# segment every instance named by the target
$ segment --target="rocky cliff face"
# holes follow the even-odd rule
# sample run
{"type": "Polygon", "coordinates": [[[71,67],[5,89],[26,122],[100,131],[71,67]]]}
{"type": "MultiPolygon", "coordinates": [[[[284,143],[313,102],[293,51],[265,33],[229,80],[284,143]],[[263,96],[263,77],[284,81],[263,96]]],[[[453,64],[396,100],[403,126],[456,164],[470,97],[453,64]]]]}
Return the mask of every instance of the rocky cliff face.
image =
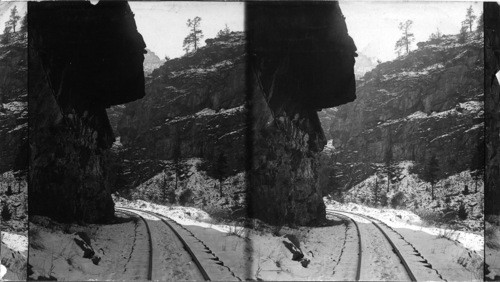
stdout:
{"type": "Polygon", "coordinates": [[[321,114],[327,137],[332,140],[333,152],[341,166],[340,171],[346,176],[343,180],[346,187],[351,187],[365,179],[374,172],[374,163],[383,164],[388,155],[395,162],[410,160],[422,165],[428,162],[434,154],[439,161],[439,179],[471,168],[472,159],[483,139],[484,118],[483,85],[483,40],[475,34],[464,43],[459,43],[456,36],[445,36],[438,40],[419,43],[418,49],[393,61],[380,64],[373,70],[365,75],[358,83],[356,101],[321,114]]]}
{"type": "Polygon", "coordinates": [[[326,142],[317,113],[318,109],[336,106],[352,101],[355,97],[354,60],[356,48],[348,32],[337,2],[297,3],[270,2],[266,3],[249,2],[247,6],[248,31],[251,77],[250,85],[251,91],[252,126],[251,169],[249,186],[250,206],[250,215],[276,224],[291,223],[303,225],[317,224],[325,219],[325,209],[318,183],[318,156],[326,142]]]}
{"type": "Polygon", "coordinates": [[[10,218],[2,217],[0,227],[2,231],[9,231],[22,232],[27,231],[27,189],[26,176],[28,168],[28,137],[27,74],[27,40],[26,33],[17,32],[10,35],[9,40],[0,42],[0,209],[7,208],[9,212],[10,218]]]}
{"type": "Polygon", "coordinates": [[[0,44],[0,77],[2,77],[0,85],[0,173],[12,170],[13,171],[23,170],[25,174],[27,167],[27,124],[28,120],[27,109],[27,42],[26,34],[16,33],[7,44],[0,44]]]}
{"type": "Polygon", "coordinates": [[[164,60],[162,60],[152,51],[148,49],[146,49],[147,52],[144,57],[145,57],[143,65],[144,67],[144,73],[147,75],[151,74],[154,70],[160,67],[164,62],[164,60]]]}
{"type": "Polygon", "coordinates": [[[134,188],[166,169],[163,161],[172,160],[178,147],[178,158],[183,159],[196,158],[212,163],[221,153],[226,157],[230,174],[235,174],[244,170],[245,158],[246,111],[245,106],[245,40],[243,32],[233,32],[228,37],[211,39],[208,45],[182,57],[170,60],[153,72],[146,82],[146,98],[129,104],[123,109],[113,108],[113,115],[118,116],[117,129],[121,145],[118,158],[125,159],[122,176],[126,187],[134,188]]]}
{"type": "Polygon", "coordinates": [[[132,101],[144,96],[143,56],[145,45],[136,28],[132,12],[125,2],[101,2],[95,5],[85,2],[61,2],[29,3],[30,64],[29,81],[30,140],[30,167],[29,176],[30,214],[49,216],[60,221],[80,221],[95,222],[104,221],[114,216],[113,204],[108,183],[107,152],[114,140],[112,130],[105,109],[110,106],[132,101]]]}
{"type": "Polygon", "coordinates": [[[495,75],[500,71],[500,35],[498,32],[500,29],[500,8],[497,3],[485,3],[484,9],[485,49],[485,63],[484,68],[485,90],[485,114],[486,128],[485,132],[486,142],[486,154],[485,163],[486,167],[485,180],[485,191],[486,195],[485,200],[485,213],[491,215],[496,215],[500,214],[500,205],[498,205],[498,199],[500,199],[500,125],[500,89],[498,76],[495,75]]]}

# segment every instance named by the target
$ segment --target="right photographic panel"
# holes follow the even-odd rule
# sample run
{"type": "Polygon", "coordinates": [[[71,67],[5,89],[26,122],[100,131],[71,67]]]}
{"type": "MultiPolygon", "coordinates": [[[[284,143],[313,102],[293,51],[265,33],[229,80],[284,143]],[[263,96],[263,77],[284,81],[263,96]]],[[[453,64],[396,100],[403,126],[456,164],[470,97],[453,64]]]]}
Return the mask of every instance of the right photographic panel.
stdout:
{"type": "MultiPolygon", "coordinates": [[[[264,280],[419,281],[482,281],[484,277],[484,175],[485,171],[484,42],[483,4],[471,2],[276,2],[247,2],[248,78],[251,124],[251,166],[249,186],[249,216],[273,225],[272,231],[252,237],[253,258],[248,273],[253,277],[264,280]]],[[[492,50],[500,49],[492,45],[490,51],[493,61],[490,71],[498,71],[498,64],[492,50]]],[[[488,271],[492,277],[495,267],[492,262],[488,271]]],[[[499,147],[488,143],[488,157],[492,147],[499,147]]],[[[497,126],[493,140],[498,143],[497,126]]]]}

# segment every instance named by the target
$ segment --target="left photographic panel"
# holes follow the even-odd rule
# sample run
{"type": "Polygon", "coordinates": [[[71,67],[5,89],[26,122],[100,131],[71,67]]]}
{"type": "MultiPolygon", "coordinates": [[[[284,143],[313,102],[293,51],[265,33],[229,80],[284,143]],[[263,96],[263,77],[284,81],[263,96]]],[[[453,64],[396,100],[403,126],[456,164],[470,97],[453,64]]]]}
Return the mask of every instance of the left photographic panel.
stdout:
{"type": "Polygon", "coordinates": [[[27,191],[28,151],[28,129],[27,78],[28,74],[27,45],[28,38],[27,33],[27,2],[0,2],[0,9],[0,214],[1,246],[0,255],[1,259],[0,272],[0,280],[25,280],[27,271],[28,229],[28,202],[27,191]]]}
{"type": "Polygon", "coordinates": [[[247,114],[245,84],[246,58],[243,3],[203,2],[46,1],[28,3],[29,43],[29,195],[29,280],[98,281],[175,281],[196,280],[235,281],[244,277],[249,249],[245,235],[246,152],[247,114]]]}

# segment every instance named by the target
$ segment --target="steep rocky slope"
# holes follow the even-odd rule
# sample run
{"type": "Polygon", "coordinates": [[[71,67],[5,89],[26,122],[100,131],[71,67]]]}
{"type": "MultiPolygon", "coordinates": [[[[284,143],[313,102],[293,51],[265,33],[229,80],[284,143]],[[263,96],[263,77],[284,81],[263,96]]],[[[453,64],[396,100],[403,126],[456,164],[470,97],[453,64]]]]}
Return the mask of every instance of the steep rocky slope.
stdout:
{"type": "Polygon", "coordinates": [[[9,41],[4,44],[0,43],[0,161],[0,194],[1,208],[7,207],[12,217],[8,220],[2,216],[1,225],[2,231],[11,231],[22,232],[27,230],[27,201],[26,186],[27,160],[28,124],[27,101],[27,40],[26,33],[18,33],[12,35],[9,41]]]}
{"type": "Polygon", "coordinates": [[[29,3],[29,30],[30,38],[29,105],[30,119],[29,130],[30,154],[29,189],[30,215],[45,215],[59,221],[103,222],[114,217],[114,209],[109,183],[108,151],[114,140],[113,134],[105,108],[135,100],[144,97],[144,78],[143,65],[145,44],[137,30],[132,12],[126,2],[100,2],[94,5],[88,2],[59,2],[29,3]]]}
{"type": "Polygon", "coordinates": [[[362,181],[374,172],[374,164],[382,164],[388,159],[396,162],[410,160],[421,166],[426,164],[433,155],[439,160],[439,179],[470,169],[472,160],[483,140],[484,117],[483,70],[483,42],[474,35],[464,43],[459,43],[457,37],[449,35],[437,40],[419,43],[418,49],[393,61],[382,63],[358,81],[357,92],[358,97],[355,102],[320,113],[328,139],[332,140],[333,151],[336,161],[342,164],[338,169],[346,176],[341,180],[348,188],[362,181]]]}
{"type": "MultiPolygon", "coordinates": [[[[225,154],[229,166],[236,171],[243,171],[245,154],[244,144],[246,112],[244,107],[245,97],[245,44],[243,32],[233,32],[229,37],[216,39],[211,44],[180,58],[172,59],[154,71],[146,83],[146,97],[142,100],[127,104],[117,124],[117,128],[125,158],[141,168],[155,160],[168,160],[173,158],[174,150],[178,145],[181,158],[197,157],[211,160],[221,153],[225,154]]],[[[132,178],[149,179],[151,174],[136,174],[137,168],[131,170],[132,178]]],[[[152,169],[153,176],[162,168],[152,169]]]]}

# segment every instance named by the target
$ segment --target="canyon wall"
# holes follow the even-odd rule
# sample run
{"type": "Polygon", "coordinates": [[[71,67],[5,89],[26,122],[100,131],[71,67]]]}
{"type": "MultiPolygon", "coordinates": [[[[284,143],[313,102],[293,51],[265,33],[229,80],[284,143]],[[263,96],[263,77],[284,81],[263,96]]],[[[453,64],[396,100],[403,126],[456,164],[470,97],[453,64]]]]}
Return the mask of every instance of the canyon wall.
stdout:
{"type": "Polygon", "coordinates": [[[30,153],[29,185],[30,215],[44,215],[62,221],[102,222],[114,217],[114,207],[108,183],[108,150],[115,139],[106,112],[107,107],[132,101],[144,97],[144,80],[143,65],[145,44],[136,27],[133,14],[126,2],[100,2],[94,6],[88,2],[29,2],[29,33],[30,37],[29,56],[29,108],[30,116],[29,133],[30,153]]]}

